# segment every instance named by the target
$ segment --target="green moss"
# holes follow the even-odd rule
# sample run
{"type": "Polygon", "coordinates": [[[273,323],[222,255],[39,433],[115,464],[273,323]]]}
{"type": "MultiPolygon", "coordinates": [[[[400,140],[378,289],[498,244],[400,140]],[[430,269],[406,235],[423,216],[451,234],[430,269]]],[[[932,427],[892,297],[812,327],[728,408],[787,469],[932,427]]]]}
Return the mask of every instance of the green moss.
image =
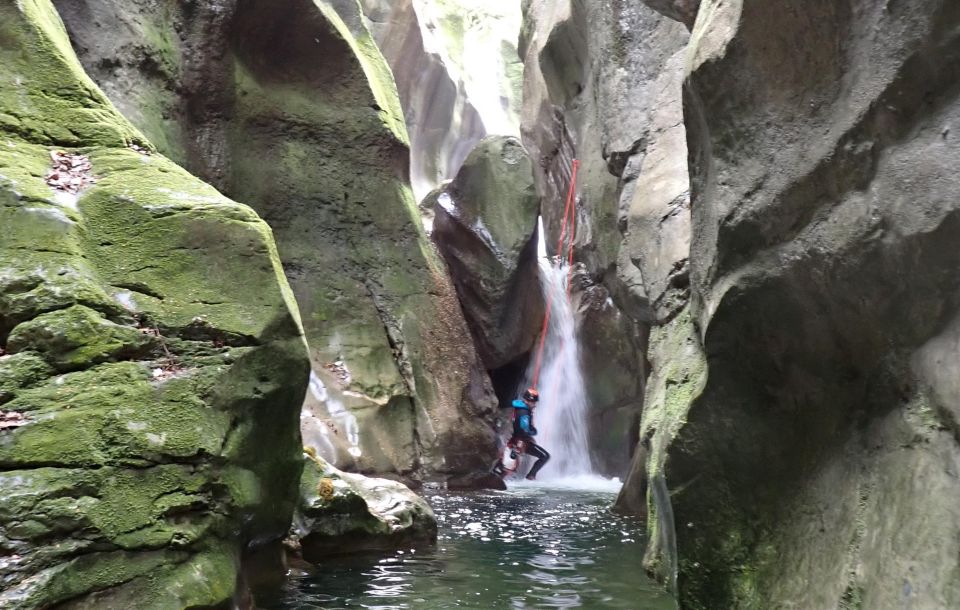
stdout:
{"type": "Polygon", "coordinates": [[[38,383],[53,374],[52,368],[42,359],[34,354],[28,353],[22,353],[13,355],[0,356],[0,405],[15,397],[18,391],[38,383]]]}
{"type": "Polygon", "coordinates": [[[403,113],[392,72],[371,34],[359,18],[361,12],[359,3],[354,0],[349,3],[353,5],[350,9],[337,9],[324,0],[316,0],[315,4],[323,15],[351,48],[365,75],[371,92],[382,116],[383,125],[403,144],[409,144],[403,113]],[[340,15],[341,10],[357,17],[351,29],[340,15]]]}
{"type": "Polygon", "coordinates": [[[0,72],[0,109],[17,120],[4,123],[8,134],[38,143],[65,146],[95,145],[122,146],[131,141],[145,139],[114,110],[105,97],[84,72],[72,50],[62,23],[49,0],[21,0],[15,3],[9,2],[0,6],[0,65],[5,66],[0,72]]]}
{"type": "Polygon", "coordinates": [[[158,384],[151,383],[149,368],[135,363],[105,364],[86,371],[62,376],[45,385],[21,392],[7,407],[27,414],[33,422],[0,441],[0,464],[15,467],[52,463],[79,467],[191,458],[218,453],[231,421],[230,413],[208,409],[198,395],[197,373],[183,372],[184,376],[158,384]]]}
{"type": "MultiPolygon", "coordinates": [[[[177,608],[218,606],[229,601],[236,585],[238,548],[249,540],[282,535],[290,521],[300,463],[297,418],[308,371],[303,339],[269,228],[248,208],[227,199],[164,158],[126,150],[127,143],[146,140],[118,114],[80,68],[50,0],[27,0],[0,4],[0,223],[6,234],[0,246],[0,344],[15,354],[0,357],[0,402],[25,416],[25,425],[0,432],[0,532],[5,555],[16,552],[23,563],[0,562],[0,606],[14,608],[177,608]],[[45,182],[52,145],[72,147],[91,158],[96,184],[76,197],[54,192],[45,182]],[[162,330],[162,339],[143,332],[139,324],[162,330]],[[243,388],[246,394],[224,391],[225,387],[243,388]]],[[[165,45],[173,32],[157,30],[150,44],[165,45]]]]}
{"type": "MultiPolygon", "coordinates": [[[[201,317],[207,325],[238,336],[262,336],[266,330],[263,323],[289,314],[295,302],[284,281],[282,293],[277,291],[278,275],[282,270],[269,228],[247,207],[230,201],[177,166],[160,157],[146,157],[126,150],[97,152],[90,156],[101,177],[98,183],[83,200],[80,207],[87,220],[86,245],[96,267],[111,285],[133,287],[137,306],[163,327],[184,327],[201,317]],[[224,299],[224,295],[235,293],[243,285],[244,299],[224,299]]],[[[281,332],[299,332],[290,326],[281,332]]]]}
{"type": "Polygon", "coordinates": [[[152,338],[136,329],[110,322],[93,310],[81,305],[43,314],[14,328],[8,339],[8,350],[14,353],[29,349],[39,353],[55,368],[62,371],[81,369],[108,360],[142,355],[151,349],[155,343],[152,338]]]}
{"type": "Polygon", "coordinates": [[[706,359],[701,347],[699,337],[687,307],[667,325],[652,329],[649,346],[654,371],[649,382],[640,434],[645,437],[650,431],[655,431],[651,444],[651,455],[658,457],[650,461],[650,476],[661,472],[663,457],[666,449],[684,422],[691,405],[704,388],[707,376],[706,359]]]}
{"type": "Polygon", "coordinates": [[[852,584],[850,584],[845,590],[840,600],[839,606],[839,610],[862,610],[864,601],[865,590],[863,587],[852,584]]]}
{"type": "MultiPolygon", "coordinates": [[[[677,434],[684,424],[691,405],[704,389],[707,374],[706,359],[688,307],[666,325],[652,328],[648,350],[653,372],[648,380],[640,431],[641,438],[650,438],[649,456],[645,466],[647,482],[664,476],[666,453],[677,434]]],[[[675,550],[662,548],[661,530],[664,526],[651,484],[647,492],[647,537],[649,541],[644,560],[645,567],[665,581],[672,581],[673,575],[660,572],[669,563],[663,555],[675,550]]],[[[680,571],[685,578],[696,577],[700,570],[687,570],[681,562],[680,571]]]]}

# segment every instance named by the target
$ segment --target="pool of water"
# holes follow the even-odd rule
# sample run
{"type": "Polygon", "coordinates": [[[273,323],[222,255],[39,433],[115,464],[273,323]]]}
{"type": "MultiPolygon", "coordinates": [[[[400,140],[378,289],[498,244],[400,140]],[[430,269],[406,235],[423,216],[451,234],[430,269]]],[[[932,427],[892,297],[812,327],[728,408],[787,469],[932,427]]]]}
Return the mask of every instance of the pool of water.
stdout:
{"type": "Polygon", "coordinates": [[[635,521],[612,514],[609,510],[616,490],[610,484],[582,481],[571,484],[514,484],[508,491],[466,493],[424,492],[439,520],[439,534],[437,548],[399,551],[389,556],[337,558],[320,565],[313,574],[291,573],[282,590],[259,594],[256,605],[267,610],[288,610],[362,608],[382,610],[475,608],[496,609],[551,608],[605,608],[639,610],[674,610],[675,602],[644,575],[641,565],[643,549],[642,530],[635,521]]]}

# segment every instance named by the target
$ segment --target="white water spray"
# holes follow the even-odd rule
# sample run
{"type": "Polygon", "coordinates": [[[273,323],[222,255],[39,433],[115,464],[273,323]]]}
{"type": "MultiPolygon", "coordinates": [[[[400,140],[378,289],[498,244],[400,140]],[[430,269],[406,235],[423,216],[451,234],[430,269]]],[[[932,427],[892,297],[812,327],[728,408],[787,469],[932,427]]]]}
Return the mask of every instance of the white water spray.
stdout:
{"type": "MultiPolygon", "coordinates": [[[[537,442],[551,453],[551,460],[544,469],[540,478],[548,480],[592,474],[587,438],[586,419],[588,404],[581,366],[575,314],[567,293],[569,268],[565,263],[554,266],[548,258],[540,258],[540,277],[545,300],[550,304],[551,312],[544,348],[539,384],[540,402],[534,414],[534,422],[538,430],[537,442]]],[[[532,369],[528,374],[528,384],[533,378],[532,369]]]]}

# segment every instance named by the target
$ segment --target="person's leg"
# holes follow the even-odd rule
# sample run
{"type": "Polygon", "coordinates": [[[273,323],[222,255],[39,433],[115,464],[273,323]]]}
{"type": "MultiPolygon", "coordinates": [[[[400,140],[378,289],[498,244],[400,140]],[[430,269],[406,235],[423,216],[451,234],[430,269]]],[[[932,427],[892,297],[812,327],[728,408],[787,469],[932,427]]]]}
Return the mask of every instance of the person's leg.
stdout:
{"type": "Polygon", "coordinates": [[[550,454],[543,448],[535,443],[528,441],[526,449],[526,453],[537,458],[537,459],[526,478],[530,480],[535,479],[537,474],[550,459],[550,454]]]}

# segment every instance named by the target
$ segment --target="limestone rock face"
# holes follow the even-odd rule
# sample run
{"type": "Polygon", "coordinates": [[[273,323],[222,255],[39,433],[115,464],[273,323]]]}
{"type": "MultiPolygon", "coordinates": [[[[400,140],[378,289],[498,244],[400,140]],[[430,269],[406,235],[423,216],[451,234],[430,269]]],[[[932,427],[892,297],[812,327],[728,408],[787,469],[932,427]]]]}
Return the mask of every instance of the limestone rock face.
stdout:
{"type": "Polygon", "coordinates": [[[594,282],[589,275],[581,269],[574,272],[575,304],[579,319],[579,335],[582,365],[587,374],[587,397],[591,408],[587,425],[588,441],[593,465],[596,471],[606,476],[622,478],[628,473],[632,455],[637,444],[640,413],[640,398],[644,395],[647,369],[643,352],[647,342],[648,327],[637,323],[617,308],[605,286],[594,282]]]}
{"type": "Polygon", "coordinates": [[[300,488],[300,500],[291,534],[300,546],[304,559],[311,561],[318,561],[333,555],[375,551],[389,551],[436,543],[437,523],[430,505],[401,483],[392,480],[372,478],[340,471],[314,454],[306,457],[300,488]]]}
{"type": "Polygon", "coordinates": [[[684,105],[692,182],[691,316],[685,341],[703,354],[705,376],[693,374],[667,394],[680,410],[680,427],[664,426],[650,440],[665,451],[662,474],[672,491],[683,607],[944,608],[960,605],[960,449],[956,385],[960,358],[956,321],[960,315],[960,208],[956,167],[960,150],[953,128],[959,119],[960,6],[944,0],[885,3],[776,0],[768,2],[706,0],[701,7],[688,56],[684,105]]]}
{"type": "Polygon", "coordinates": [[[297,424],[308,372],[308,359],[300,325],[269,228],[248,207],[231,201],[156,152],[144,136],[125,121],[82,70],[50,0],[27,0],[0,4],[0,320],[0,605],[4,608],[201,608],[229,604],[236,586],[240,550],[248,545],[282,537],[290,524],[301,466],[297,424]]]}
{"type": "Polygon", "coordinates": [[[637,437],[637,424],[644,393],[646,337],[651,324],[664,324],[679,314],[688,299],[690,221],[685,132],[680,104],[684,47],[689,36],[683,26],[640,4],[530,1],[526,5],[521,50],[525,64],[522,128],[524,143],[534,158],[538,188],[541,194],[548,249],[552,250],[560,231],[564,198],[570,183],[572,159],[580,159],[575,259],[582,262],[589,279],[576,285],[591,289],[581,297],[581,334],[588,391],[598,416],[590,423],[599,444],[599,460],[611,474],[622,475],[637,437]]]}
{"type": "Polygon", "coordinates": [[[688,36],[683,27],[643,6],[613,8],[606,3],[549,2],[533,0],[525,10],[524,71],[523,141],[536,162],[538,189],[544,196],[543,214],[550,250],[559,234],[573,158],[580,159],[578,178],[577,257],[596,278],[616,269],[606,281],[617,302],[635,319],[663,318],[667,312],[651,311],[650,303],[663,299],[674,274],[682,274],[689,249],[688,194],[685,136],[679,104],[684,49],[688,36]]]}
{"type": "Polygon", "coordinates": [[[114,0],[60,2],[73,42],[92,75],[120,105],[138,108],[133,121],[196,172],[231,196],[252,205],[274,229],[283,265],[300,307],[314,368],[304,409],[303,434],[327,459],[344,468],[416,478],[425,473],[464,473],[488,468],[495,446],[489,422],[495,409],[489,382],[475,353],[450,280],[421,228],[407,178],[409,153],[404,123],[390,71],[365,26],[356,0],[241,0],[145,8],[114,0]]]}
{"type": "Polygon", "coordinates": [[[522,66],[516,48],[521,19],[519,3],[475,0],[361,0],[371,31],[394,73],[411,140],[411,178],[414,194],[419,201],[442,181],[453,178],[471,150],[486,134],[519,136],[519,115],[522,66]]]}
{"type": "Polygon", "coordinates": [[[436,196],[433,238],[449,268],[474,341],[486,368],[495,369],[506,365],[532,350],[539,332],[544,311],[543,297],[539,289],[537,255],[537,221],[539,213],[539,199],[535,192],[531,160],[516,138],[494,136],[482,140],[467,159],[452,183],[436,196]]]}

